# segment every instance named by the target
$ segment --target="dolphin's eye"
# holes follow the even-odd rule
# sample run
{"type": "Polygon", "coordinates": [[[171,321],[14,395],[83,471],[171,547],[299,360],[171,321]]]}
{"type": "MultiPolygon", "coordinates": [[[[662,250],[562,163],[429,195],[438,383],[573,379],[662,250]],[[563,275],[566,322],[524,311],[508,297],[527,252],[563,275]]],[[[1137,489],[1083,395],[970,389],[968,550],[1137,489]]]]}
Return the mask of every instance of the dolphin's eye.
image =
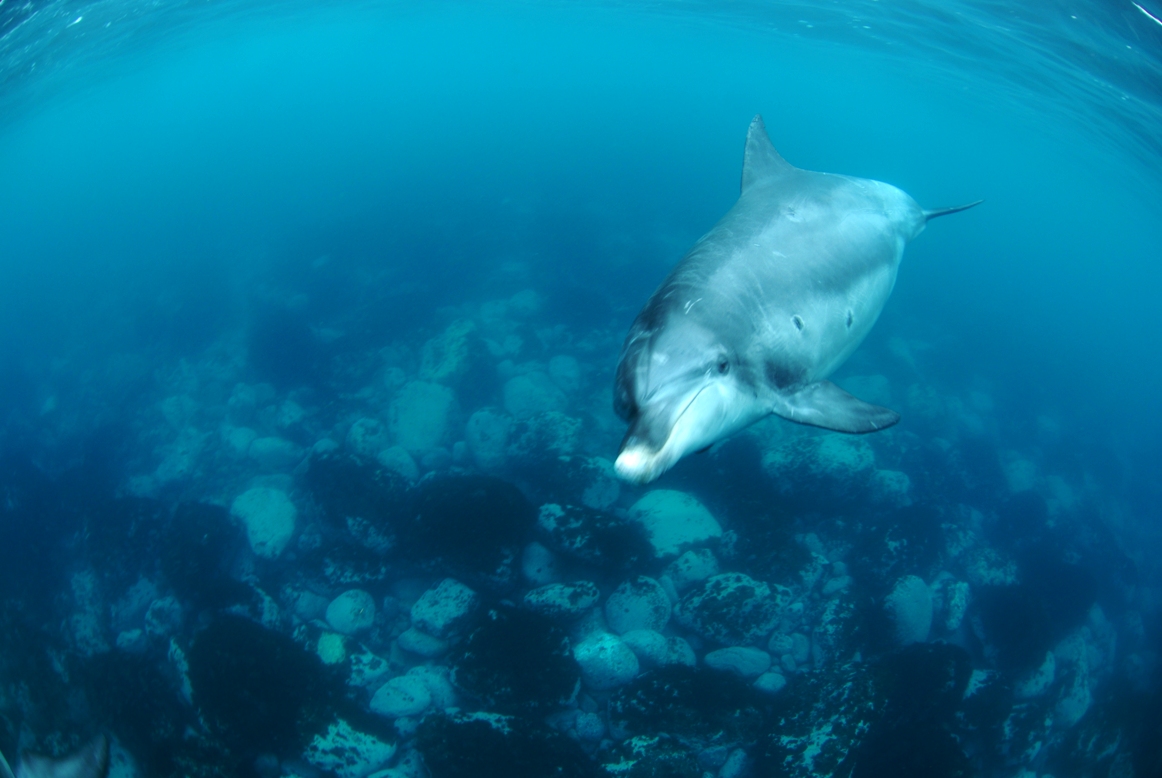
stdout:
{"type": "Polygon", "coordinates": [[[728,373],[730,368],[729,360],[724,356],[719,358],[718,362],[716,364],[716,369],[719,374],[724,375],[728,373]]]}

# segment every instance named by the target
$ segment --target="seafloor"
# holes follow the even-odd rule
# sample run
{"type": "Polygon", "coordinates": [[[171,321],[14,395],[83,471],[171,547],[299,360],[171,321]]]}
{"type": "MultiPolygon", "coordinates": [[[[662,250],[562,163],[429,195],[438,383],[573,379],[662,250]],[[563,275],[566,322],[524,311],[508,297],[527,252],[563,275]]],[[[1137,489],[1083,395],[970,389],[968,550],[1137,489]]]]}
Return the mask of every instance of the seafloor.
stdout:
{"type": "Polygon", "coordinates": [[[0,538],[9,561],[0,572],[0,749],[63,753],[99,730],[114,736],[114,776],[300,776],[456,778],[567,776],[688,777],[1159,775],[1158,614],[1143,613],[1137,561],[1115,532],[1119,513],[1103,478],[1067,456],[1066,432],[1049,416],[1020,420],[1026,445],[1016,450],[986,388],[945,386],[923,376],[924,344],[893,341],[893,375],[849,375],[842,383],[860,397],[901,410],[907,423],[871,437],[847,437],[769,420],[682,464],[652,489],[618,483],[609,466],[623,428],[610,409],[611,375],[622,332],[566,328],[534,289],[441,311],[430,328],[378,339],[374,305],[323,324],[309,317],[295,295],[270,303],[191,360],[136,353],[104,358],[47,397],[37,415],[7,417],[0,482],[0,538]]]}

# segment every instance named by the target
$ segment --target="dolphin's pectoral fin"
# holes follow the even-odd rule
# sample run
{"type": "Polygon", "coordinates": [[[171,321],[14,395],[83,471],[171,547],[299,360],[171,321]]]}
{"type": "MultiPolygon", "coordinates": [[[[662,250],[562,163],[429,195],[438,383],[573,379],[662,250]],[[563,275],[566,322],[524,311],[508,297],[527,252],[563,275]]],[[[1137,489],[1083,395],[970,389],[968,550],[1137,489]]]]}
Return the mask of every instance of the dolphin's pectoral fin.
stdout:
{"type": "Polygon", "coordinates": [[[746,141],[741,184],[741,191],[745,192],[748,188],[757,182],[796,169],[778,154],[770,140],[761,115],[756,115],[749,128],[746,141]]]}
{"type": "Polygon", "coordinates": [[[963,211],[974,207],[984,202],[984,199],[966,204],[957,206],[923,210],[925,221],[942,216],[963,211]]]}
{"type": "Polygon", "coordinates": [[[783,400],[772,410],[775,414],[794,422],[846,433],[862,434],[881,430],[896,424],[900,418],[899,414],[889,409],[862,401],[828,381],[821,381],[810,385],[783,400]]]}

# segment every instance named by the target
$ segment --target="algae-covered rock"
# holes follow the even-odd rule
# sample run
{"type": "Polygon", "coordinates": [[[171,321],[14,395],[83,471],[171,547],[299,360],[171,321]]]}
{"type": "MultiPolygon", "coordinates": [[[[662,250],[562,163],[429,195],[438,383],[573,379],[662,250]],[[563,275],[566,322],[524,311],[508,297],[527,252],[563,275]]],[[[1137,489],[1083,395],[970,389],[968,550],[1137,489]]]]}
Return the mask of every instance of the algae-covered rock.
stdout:
{"type": "Polygon", "coordinates": [[[632,735],[665,732],[692,746],[706,747],[711,744],[728,746],[748,744],[763,730],[767,698],[741,678],[699,668],[671,665],[646,672],[611,696],[609,703],[610,723],[632,735]]]}
{"type": "Polygon", "coordinates": [[[597,778],[598,774],[591,760],[577,743],[562,734],[527,719],[488,712],[476,712],[426,717],[416,732],[416,744],[431,775],[440,778],[513,778],[517,776],[552,776],[556,778],[597,778]]]}
{"type": "Polygon", "coordinates": [[[503,589],[511,586],[517,578],[519,553],[532,529],[535,517],[533,510],[519,489],[503,480],[487,476],[448,476],[424,480],[417,489],[409,516],[400,526],[401,550],[423,566],[460,579],[470,584],[503,589]]]}
{"type": "Polygon", "coordinates": [[[304,759],[314,767],[340,778],[365,778],[386,765],[396,752],[396,744],[357,729],[341,718],[330,724],[325,732],[316,735],[304,751],[304,759]]]}
{"type": "Polygon", "coordinates": [[[752,643],[771,632],[777,623],[780,612],[790,601],[790,591],[780,585],[773,589],[764,582],[757,581],[741,573],[723,573],[709,578],[689,592],[674,609],[677,622],[708,639],[727,645],[744,645],[752,643]]]}
{"type": "Polygon", "coordinates": [[[242,617],[219,615],[196,637],[188,652],[189,677],[193,692],[193,700],[206,724],[229,743],[245,749],[264,750],[289,756],[297,755],[315,734],[323,734],[336,719],[335,701],[342,698],[342,685],[326,671],[319,657],[303,648],[289,638],[242,617]]]}
{"type": "Polygon", "coordinates": [[[551,711],[572,699],[580,676],[580,669],[572,654],[566,633],[546,617],[526,611],[505,607],[490,611],[481,625],[468,636],[453,663],[452,683],[467,695],[490,709],[502,712],[522,712],[551,711]]]}
{"type": "Polygon", "coordinates": [[[600,593],[595,583],[587,581],[580,581],[572,583],[552,583],[533,589],[526,594],[523,600],[524,607],[557,620],[572,620],[579,617],[599,601],[600,593]]]}
{"type": "Polygon", "coordinates": [[[624,569],[651,558],[653,551],[640,524],[623,520],[611,513],[583,506],[551,503],[540,506],[538,518],[538,529],[548,547],[560,554],[585,563],[607,568],[624,569]]]}

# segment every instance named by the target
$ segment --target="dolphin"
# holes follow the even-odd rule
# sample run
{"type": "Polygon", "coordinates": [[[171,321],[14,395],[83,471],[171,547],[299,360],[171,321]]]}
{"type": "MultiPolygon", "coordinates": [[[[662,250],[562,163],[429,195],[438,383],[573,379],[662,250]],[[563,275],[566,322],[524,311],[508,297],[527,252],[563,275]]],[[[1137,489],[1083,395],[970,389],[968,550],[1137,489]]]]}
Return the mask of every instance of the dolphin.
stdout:
{"type": "Polygon", "coordinates": [[[643,484],[657,478],[689,452],[703,450],[771,413],[799,423],[847,433],[869,433],[898,423],[898,413],[860,400],[826,380],[853,352],[872,328],[893,288],[905,245],[919,234],[930,219],[970,208],[982,202],[926,211],[902,190],[878,181],[798,169],[784,160],[772,145],[761,116],[754,117],[747,134],[740,197],[727,214],[679,261],[638,314],[625,339],[616,373],[614,408],[629,425],[614,466],[619,476],[643,484]]]}
{"type": "Polygon", "coordinates": [[[15,775],[1,753],[0,755],[0,778],[105,778],[108,772],[109,754],[108,739],[103,735],[98,735],[76,752],[68,756],[58,759],[27,753],[22,753],[15,775]]]}

